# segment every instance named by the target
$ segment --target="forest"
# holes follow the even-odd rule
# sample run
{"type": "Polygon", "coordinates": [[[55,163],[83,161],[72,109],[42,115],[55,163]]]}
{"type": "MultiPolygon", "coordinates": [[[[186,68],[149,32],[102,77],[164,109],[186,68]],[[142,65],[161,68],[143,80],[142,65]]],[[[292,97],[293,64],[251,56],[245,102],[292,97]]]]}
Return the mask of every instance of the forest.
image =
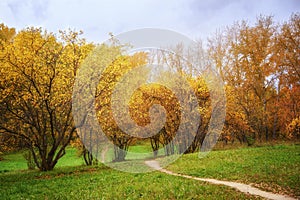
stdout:
{"type": "MultiPolygon", "coordinates": [[[[212,103],[212,97],[220,88],[209,88],[207,84],[211,76],[194,73],[193,67],[200,67],[189,64],[200,58],[203,60],[202,70],[213,69],[222,78],[226,98],[225,111],[224,125],[222,130],[214,130],[219,134],[218,142],[225,146],[231,144],[244,144],[250,146],[258,143],[287,141],[299,142],[300,132],[300,13],[293,13],[287,22],[275,22],[272,16],[259,16],[253,25],[244,20],[219,30],[205,41],[197,41],[197,46],[186,55],[180,43],[175,47],[172,54],[161,51],[141,52],[129,55],[125,52],[130,46],[121,44],[111,36],[112,45],[92,43],[81,37],[82,31],[65,30],[54,33],[35,27],[28,27],[19,31],[0,23],[0,161],[2,153],[24,149],[28,152],[26,159],[43,172],[51,170],[66,153],[66,147],[72,145],[81,150],[87,164],[91,165],[101,157],[95,154],[95,147],[102,151],[97,142],[101,140],[93,130],[90,135],[79,131],[74,123],[72,105],[73,89],[80,66],[89,62],[96,65],[108,64],[107,68],[103,71],[95,92],[95,104],[91,104],[91,108],[96,111],[96,116],[107,138],[115,145],[112,161],[117,162],[125,160],[128,149],[137,143],[150,145],[155,157],[162,147],[165,155],[199,152],[210,127],[210,120],[219,116],[215,105],[225,100],[217,98],[217,102],[212,103]],[[202,116],[199,120],[191,120],[181,109],[178,97],[167,87],[153,83],[144,85],[136,90],[130,98],[128,105],[131,120],[142,127],[146,127],[142,135],[132,128],[130,134],[126,134],[116,122],[111,103],[114,97],[114,90],[124,75],[142,65],[155,61],[161,65],[167,65],[173,72],[163,76],[182,94],[187,91],[182,90],[182,84],[171,73],[175,73],[185,78],[192,89],[194,99],[188,98],[179,100],[183,102],[196,102],[197,110],[192,105],[187,112],[194,116],[202,116]],[[151,117],[159,119],[162,114],[166,115],[164,124],[157,134],[151,135],[146,126],[150,123],[161,123],[151,117]],[[82,144],[85,136],[94,141],[93,145],[88,147],[82,144]],[[176,137],[177,132],[183,123],[185,132],[176,137]],[[112,63],[105,63],[114,55],[119,55],[112,63]],[[164,108],[165,113],[160,113],[161,109],[154,106],[158,104],[164,108]],[[95,51],[101,58],[88,56],[95,51]]],[[[124,88],[120,93],[125,96],[127,92],[124,88]]],[[[89,85],[85,85],[82,90],[89,89],[89,85]]],[[[128,128],[132,125],[128,122],[124,121],[128,128]]],[[[88,121],[88,114],[83,118],[88,121]]]]}

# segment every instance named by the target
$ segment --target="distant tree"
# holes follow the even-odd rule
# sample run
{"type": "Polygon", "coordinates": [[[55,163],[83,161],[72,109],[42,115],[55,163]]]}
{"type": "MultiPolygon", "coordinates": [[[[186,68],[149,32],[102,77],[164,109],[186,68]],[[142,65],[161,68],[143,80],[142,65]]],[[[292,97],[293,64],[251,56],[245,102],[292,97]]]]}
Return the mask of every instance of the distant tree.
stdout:
{"type": "MultiPolygon", "coordinates": [[[[96,101],[95,106],[99,122],[103,131],[108,138],[114,145],[114,161],[118,162],[125,160],[126,153],[130,145],[135,139],[133,136],[126,133],[119,127],[114,118],[113,113],[114,112],[111,107],[112,95],[114,91],[117,84],[126,73],[132,69],[145,63],[146,59],[146,54],[142,53],[138,53],[130,56],[121,55],[116,59],[102,72],[100,80],[96,90],[96,101]]],[[[124,90],[121,92],[125,93],[128,91],[124,90]]]]}
{"type": "MultiPolygon", "coordinates": [[[[136,122],[140,126],[145,126],[153,122],[150,121],[150,114],[149,110],[152,107],[151,114],[155,117],[160,118],[164,117],[163,113],[160,113],[160,110],[151,106],[154,106],[156,104],[163,106],[166,111],[166,122],[158,133],[154,132],[151,127],[145,135],[150,134],[155,134],[150,137],[150,140],[154,156],[157,156],[157,152],[159,148],[159,144],[163,145],[165,149],[165,154],[168,155],[174,154],[174,144],[171,143],[174,137],[179,125],[180,121],[180,110],[179,106],[178,101],[175,96],[170,90],[163,86],[159,84],[148,84],[139,88],[134,94],[131,100],[130,105],[131,116],[136,122]]],[[[155,125],[152,128],[154,129],[155,125]]]]}
{"type": "Polygon", "coordinates": [[[70,141],[70,144],[71,146],[76,148],[78,153],[78,156],[83,157],[84,161],[87,166],[93,165],[98,163],[98,161],[97,157],[94,157],[91,150],[90,152],[85,145],[84,145],[82,141],[84,141],[79,137],[77,137],[70,141]]]}
{"type": "Polygon", "coordinates": [[[274,23],[272,17],[259,16],[254,26],[250,26],[244,21],[227,28],[224,32],[218,34],[209,41],[209,48],[210,56],[215,65],[218,69],[229,89],[227,95],[232,102],[228,102],[229,105],[235,104],[235,109],[228,108],[227,119],[227,128],[231,127],[235,127],[240,134],[244,135],[246,130],[251,131],[252,134],[251,139],[256,140],[256,139],[268,141],[273,130],[272,121],[273,123],[276,114],[273,103],[276,98],[276,83],[278,79],[278,61],[275,60],[276,54],[276,50],[277,27],[274,23]],[[243,116],[245,122],[243,126],[240,120],[233,120],[232,116],[243,116]],[[233,95],[235,99],[229,97],[233,95]],[[232,112],[240,112],[235,114],[232,112]]]}
{"type": "Polygon", "coordinates": [[[275,123],[274,129],[279,130],[281,134],[285,136],[290,135],[289,126],[295,119],[299,118],[300,114],[300,58],[300,48],[299,50],[300,42],[300,13],[296,13],[291,15],[290,19],[281,26],[277,38],[276,42],[276,46],[274,60],[276,61],[278,69],[278,73],[277,96],[276,102],[274,103],[277,113],[275,120],[276,124],[275,123]]]}

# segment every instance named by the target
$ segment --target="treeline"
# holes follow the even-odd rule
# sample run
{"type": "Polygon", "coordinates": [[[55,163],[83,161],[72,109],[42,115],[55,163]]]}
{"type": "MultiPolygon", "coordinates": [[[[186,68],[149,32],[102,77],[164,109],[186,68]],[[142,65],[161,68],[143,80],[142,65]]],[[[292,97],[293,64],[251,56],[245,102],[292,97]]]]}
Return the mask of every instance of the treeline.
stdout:
{"type": "Polygon", "coordinates": [[[226,141],[233,141],[237,139],[241,142],[267,141],[285,138],[294,139],[299,139],[300,135],[299,129],[300,121],[300,31],[300,13],[291,15],[289,21],[282,24],[278,24],[273,21],[271,17],[266,17],[260,16],[257,20],[254,26],[250,26],[244,21],[235,24],[218,33],[210,39],[208,45],[210,57],[226,83],[227,97],[227,111],[225,127],[222,137],[226,141]]]}
{"type": "MultiPolygon", "coordinates": [[[[85,147],[77,137],[81,134],[88,134],[76,130],[72,113],[72,90],[79,67],[91,52],[96,51],[109,60],[112,54],[120,54],[103,72],[95,93],[95,107],[97,118],[105,134],[114,145],[114,161],[121,161],[125,159],[128,148],[138,140],[146,140],[150,142],[155,156],[160,147],[164,148],[166,155],[195,152],[202,146],[211,124],[212,114],[215,108],[212,104],[212,93],[216,93],[220,88],[207,88],[207,81],[210,77],[195,73],[191,64],[196,60],[202,59],[203,70],[208,69],[217,71],[223,80],[226,97],[226,116],[223,130],[215,130],[222,135],[219,139],[225,143],[237,141],[250,145],[256,142],[287,139],[296,140],[300,138],[300,28],[300,14],[292,14],[288,21],[281,24],[275,23],[271,17],[260,16],[253,26],[244,21],[239,22],[218,32],[208,39],[207,46],[203,48],[201,42],[186,55],[180,45],[174,48],[175,54],[168,54],[162,51],[137,53],[130,56],[124,54],[124,46],[115,41],[112,45],[90,43],[80,37],[80,33],[71,31],[61,31],[58,36],[38,28],[27,28],[16,33],[14,29],[1,24],[0,29],[0,142],[0,152],[18,148],[27,148],[32,153],[30,157],[39,169],[45,171],[53,169],[57,162],[65,153],[65,148],[71,142],[82,149],[87,164],[92,164],[92,159],[99,158],[98,151],[104,151],[99,146],[101,138],[91,128],[90,135],[81,135],[81,139],[88,138],[94,143],[85,147]],[[131,122],[124,121],[131,133],[126,135],[116,122],[111,103],[116,86],[127,72],[153,60],[162,65],[168,65],[172,71],[185,77],[195,96],[186,95],[186,90],[180,90],[182,83],[169,74],[164,74],[165,81],[172,83],[172,87],[179,91],[176,96],[170,88],[157,84],[146,84],[136,90],[129,101],[130,116],[137,125],[144,127],[143,132],[133,128],[131,122]],[[158,134],[152,135],[153,127],[147,128],[150,123],[159,124],[162,116],[166,116],[163,127],[158,134]],[[191,106],[183,112],[177,95],[182,94],[181,102],[191,106]],[[176,138],[176,133],[182,129],[182,123],[185,131],[176,138]],[[197,102],[198,108],[188,103],[197,102]],[[163,106],[165,110],[154,106],[157,104],[163,106]],[[184,113],[190,113],[192,120],[184,113]]],[[[125,89],[120,94],[127,95],[125,89]]],[[[82,118],[88,120],[88,115],[82,118]]]]}

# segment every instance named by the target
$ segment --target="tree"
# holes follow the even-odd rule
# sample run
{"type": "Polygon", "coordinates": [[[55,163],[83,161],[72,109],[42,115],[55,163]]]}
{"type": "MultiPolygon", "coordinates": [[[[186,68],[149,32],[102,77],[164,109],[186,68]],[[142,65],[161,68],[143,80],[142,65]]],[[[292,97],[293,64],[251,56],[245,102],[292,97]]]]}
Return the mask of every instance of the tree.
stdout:
{"type": "MultiPolygon", "coordinates": [[[[84,137],[82,140],[80,137],[76,137],[78,138],[74,138],[71,142],[70,140],[70,145],[73,147],[77,148],[79,156],[82,156],[86,165],[88,166],[93,165],[98,163],[98,158],[93,156],[93,152],[88,149],[82,141],[84,141],[84,137]]],[[[78,132],[77,133],[79,136],[78,132]]]]}
{"type": "Polygon", "coordinates": [[[281,83],[285,86],[300,85],[300,71],[299,67],[300,63],[299,58],[300,52],[299,48],[300,40],[300,13],[295,13],[297,14],[292,14],[288,22],[286,22],[281,26],[280,31],[277,37],[276,44],[276,49],[273,50],[277,53],[275,58],[278,64],[280,71],[281,79],[281,83]]]}
{"type": "Polygon", "coordinates": [[[67,32],[60,32],[60,40],[58,40],[54,34],[46,32],[39,28],[28,28],[18,33],[9,44],[5,45],[1,52],[4,56],[1,67],[0,91],[1,97],[0,101],[3,112],[0,118],[0,132],[10,134],[22,139],[26,144],[32,154],[35,163],[41,171],[45,171],[52,170],[59,160],[65,153],[65,149],[74,135],[76,129],[73,122],[71,107],[72,88],[78,67],[81,62],[92,49],[93,45],[85,43],[85,40],[79,38],[80,33],[71,31],[67,32]]]}
{"type": "Polygon", "coordinates": [[[295,119],[300,116],[300,77],[299,62],[300,52],[299,48],[300,42],[300,14],[296,13],[291,15],[289,21],[282,23],[284,24],[280,27],[280,31],[277,35],[275,54],[274,59],[278,66],[278,76],[277,93],[277,97],[275,105],[277,109],[276,128],[280,131],[282,135],[286,136],[290,134],[288,127],[293,121],[295,119]]]}
{"type": "Polygon", "coordinates": [[[0,26],[0,34],[1,48],[2,46],[2,49],[5,44],[6,43],[13,42],[11,41],[13,37],[14,37],[16,33],[14,28],[10,28],[5,25],[6,24],[1,23],[0,26]]]}
{"type": "Polygon", "coordinates": [[[278,108],[278,128],[280,131],[282,136],[289,138],[293,137],[289,137],[290,133],[289,128],[288,128],[291,123],[300,116],[300,86],[294,86],[290,88],[288,87],[282,87],[280,91],[280,95],[277,101],[276,101],[278,108]]]}
{"type": "MultiPolygon", "coordinates": [[[[126,153],[130,145],[135,139],[133,136],[126,133],[118,126],[113,115],[114,110],[112,110],[111,105],[112,99],[112,95],[118,82],[121,80],[122,76],[132,69],[146,62],[146,53],[138,53],[131,56],[119,55],[102,73],[99,83],[97,87],[95,109],[96,107],[97,116],[102,129],[105,134],[114,145],[114,161],[124,161],[125,159],[126,153]]],[[[126,89],[121,92],[126,93],[126,89]]]]}
{"type": "MultiPolygon", "coordinates": [[[[12,39],[15,35],[15,30],[14,28],[10,28],[6,26],[2,23],[1,25],[0,23],[0,65],[2,66],[4,63],[5,58],[4,49],[5,46],[12,42],[12,39]]],[[[19,138],[18,138],[6,133],[2,133],[0,136],[0,152],[11,151],[9,150],[18,149],[21,145],[22,147],[22,143],[19,138]]],[[[2,106],[4,105],[0,104],[0,110],[5,110],[2,106]]],[[[0,88],[4,89],[2,88],[6,87],[4,85],[0,85],[0,88]]],[[[1,99],[0,101],[1,103],[1,99]]]]}
{"type": "MultiPolygon", "coordinates": [[[[177,73],[173,73],[172,70],[168,71],[153,69],[160,74],[156,74],[156,83],[148,84],[139,88],[133,95],[130,106],[131,107],[132,117],[139,125],[144,126],[148,125],[150,122],[150,113],[154,111],[161,120],[164,116],[163,113],[158,113],[161,111],[154,106],[157,104],[161,106],[165,109],[166,119],[165,123],[159,132],[155,135],[151,135],[150,140],[154,155],[156,157],[160,144],[164,147],[165,155],[171,155],[175,153],[188,153],[195,152],[201,146],[208,131],[208,125],[210,122],[211,108],[210,93],[203,77],[192,76],[192,75],[185,73],[184,66],[180,65],[184,63],[177,57],[172,55],[163,54],[165,63],[175,63],[177,73]],[[178,129],[184,127],[184,133],[178,129]],[[178,78],[178,72],[182,77],[178,78]],[[198,124],[196,128],[194,123],[198,124]],[[149,112],[151,107],[153,109],[149,112]],[[164,83],[162,85],[158,83],[164,83]]],[[[149,133],[155,133],[153,129],[148,130],[149,133]]]]}
{"type": "Polygon", "coordinates": [[[227,85],[226,88],[227,100],[226,109],[226,113],[225,126],[223,130],[221,140],[223,140],[226,144],[230,141],[233,143],[236,139],[241,143],[247,143],[248,145],[252,145],[254,141],[253,140],[252,135],[254,131],[248,123],[247,117],[243,111],[243,109],[239,104],[239,97],[238,95],[231,86],[227,85]]]}
{"type": "Polygon", "coordinates": [[[252,139],[258,139],[262,142],[263,138],[267,141],[271,138],[276,139],[281,134],[287,134],[287,125],[299,116],[299,54],[299,35],[300,31],[299,20],[299,14],[292,14],[289,21],[282,24],[275,24],[271,17],[266,17],[260,16],[254,26],[250,26],[244,21],[237,23],[212,37],[209,41],[209,55],[214,64],[218,69],[227,86],[227,93],[228,99],[226,127],[223,138],[225,139],[233,135],[237,136],[237,132],[242,135],[245,133],[243,127],[252,133],[252,139]],[[246,122],[242,125],[238,119],[232,116],[238,116],[246,122]]]}
{"type": "Polygon", "coordinates": [[[146,136],[151,134],[155,134],[149,137],[154,155],[156,157],[158,152],[160,143],[164,146],[165,154],[168,155],[174,154],[174,145],[172,141],[179,126],[181,113],[179,104],[177,99],[175,95],[167,88],[159,84],[151,83],[153,84],[148,84],[141,87],[135,92],[131,100],[130,105],[131,116],[138,125],[144,127],[151,123],[150,116],[150,108],[152,108],[151,113],[152,117],[161,118],[166,117],[166,122],[158,133],[155,133],[155,125],[150,128],[147,133],[145,133],[146,136]],[[159,105],[163,106],[166,112],[164,117],[164,113],[160,113],[160,110],[154,105],[159,105]]]}
{"type": "Polygon", "coordinates": [[[271,119],[271,109],[268,105],[276,96],[275,89],[275,85],[277,78],[277,66],[274,60],[274,50],[276,43],[276,34],[277,28],[274,24],[272,17],[267,17],[259,16],[255,25],[251,27],[245,22],[237,23],[232,26],[227,28],[225,32],[216,36],[216,39],[210,40],[209,46],[210,56],[220,72],[225,82],[231,88],[229,96],[233,92],[237,98],[236,105],[239,111],[246,117],[247,123],[253,131],[253,140],[257,136],[261,141],[265,135],[265,140],[269,140],[269,135],[272,129],[269,122],[271,119]]]}

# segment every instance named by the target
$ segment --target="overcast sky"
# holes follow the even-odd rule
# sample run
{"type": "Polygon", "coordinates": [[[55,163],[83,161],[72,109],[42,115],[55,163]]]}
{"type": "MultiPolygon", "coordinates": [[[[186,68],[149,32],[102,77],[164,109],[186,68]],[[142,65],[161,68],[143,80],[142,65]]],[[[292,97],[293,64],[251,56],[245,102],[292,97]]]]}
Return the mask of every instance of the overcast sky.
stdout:
{"type": "Polygon", "coordinates": [[[231,25],[234,21],[247,20],[252,24],[259,14],[268,15],[274,15],[274,19],[278,22],[288,20],[291,13],[300,11],[300,0],[126,0],[57,0],[0,0],[0,23],[4,23],[10,27],[15,27],[19,30],[28,26],[42,27],[53,32],[58,32],[59,29],[65,29],[70,28],[84,31],[84,37],[90,41],[101,42],[108,38],[108,33],[111,32],[115,35],[122,32],[140,28],[162,28],[174,30],[184,34],[193,39],[204,39],[211,34],[215,32],[217,28],[221,28],[227,25],[231,25]]]}

